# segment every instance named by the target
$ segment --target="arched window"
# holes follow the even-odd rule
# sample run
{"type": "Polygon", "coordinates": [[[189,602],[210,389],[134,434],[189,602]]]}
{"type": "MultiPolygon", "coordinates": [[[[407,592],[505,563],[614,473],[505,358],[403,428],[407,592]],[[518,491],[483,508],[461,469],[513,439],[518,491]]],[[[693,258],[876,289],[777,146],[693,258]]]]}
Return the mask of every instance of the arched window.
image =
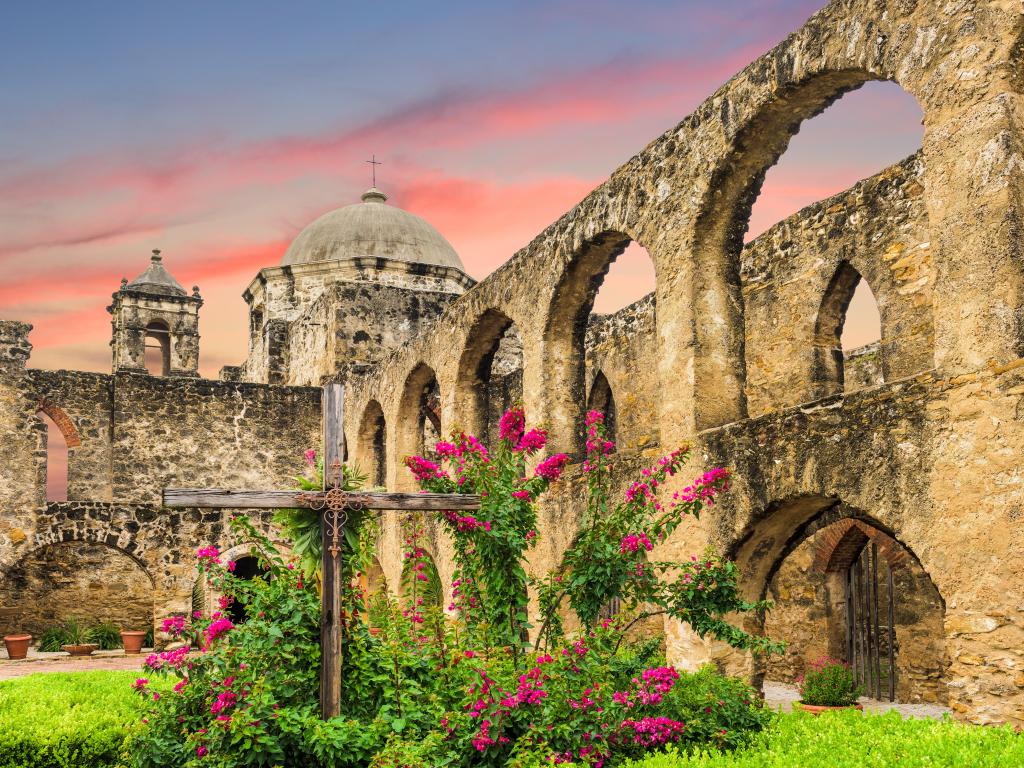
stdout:
{"type": "Polygon", "coordinates": [[[156,376],[168,376],[171,369],[170,342],[170,333],[166,324],[161,321],[153,321],[147,325],[145,333],[145,367],[150,374],[156,376]]]}
{"type": "Polygon", "coordinates": [[[386,483],[387,458],[386,443],[386,423],[382,408],[376,400],[372,400],[368,404],[364,412],[359,432],[357,464],[368,474],[369,482],[376,487],[385,487],[386,483]]]}
{"type": "Polygon", "coordinates": [[[587,409],[599,411],[604,414],[604,421],[606,436],[612,442],[616,442],[616,407],[611,388],[607,379],[603,372],[598,371],[591,386],[587,409]]]}
{"type": "Polygon", "coordinates": [[[482,314],[473,326],[468,337],[467,346],[460,359],[457,397],[460,421],[469,432],[488,444],[497,433],[497,424],[502,414],[513,404],[522,400],[523,352],[522,340],[518,328],[512,320],[500,311],[492,309],[482,314]]]}
{"type": "MultiPolygon", "coordinates": [[[[600,346],[608,347],[603,352],[615,362],[621,353],[620,345],[603,345],[602,340],[608,337],[620,313],[635,311],[652,315],[655,310],[653,299],[649,308],[635,301],[622,308],[623,302],[630,302],[637,292],[653,289],[653,266],[646,249],[621,232],[607,231],[593,238],[580,250],[564,273],[555,292],[545,332],[546,366],[550,381],[545,418],[551,428],[551,449],[581,455],[583,447],[583,417],[587,406],[586,369],[591,354],[600,346]],[[612,315],[592,314],[599,292],[608,298],[601,301],[606,308],[619,310],[612,315]],[[627,267],[613,283],[604,278],[613,276],[612,266],[620,258],[626,259],[627,267]],[[626,285],[619,285],[624,274],[632,274],[634,279],[624,281],[626,285]],[[637,265],[647,261],[645,269],[637,265]]],[[[637,326],[636,317],[621,325],[630,332],[637,326]]]]}
{"type": "MultiPolygon", "coordinates": [[[[440,390],[433,368],[420,362],[407,377],[400,403],[397,423],[393,425],[399,462],[414,454],[427,455],[431,453],[442,432],[440,413],[440,390]]],[[[416,485],[410,473],[403,470],[398,472],[398,489],[414,490],[416,485]]]]}
{"type": "Polygon", "coordinates": [[[881,323],[877,305],[870,287],[853,266],[844,261],[839,266],[828,286],[819,311],[815,329],[815,366],[814,375],[820,397],[842,391],[851,391],[883,382],[880,354],[881,323]]]}
{"type": "Polygon", "coordinates": [[[38,403],[38,412],[42,417],[42,422],[46,429],[45,444],[46,453],[45,480],[47,501],[66,501],[68,496],[70,451],[81,445],[79,433],[74,423],[65,411],[44,396],[38,403]]]}
{"type": "MultiPolygon", "coordinates": [[[[259,565],[258,557],[247,555],[237,559],[235,562],[235,568],[233,573],[236,578],[248,581],[262,576],[263,572],[259,565]]],[[[227,611],[230,619],[235,625],[243,623],[246,619],[245,611],[243,606],[237,602],[233,601],[229,606],[227,611]]]]}

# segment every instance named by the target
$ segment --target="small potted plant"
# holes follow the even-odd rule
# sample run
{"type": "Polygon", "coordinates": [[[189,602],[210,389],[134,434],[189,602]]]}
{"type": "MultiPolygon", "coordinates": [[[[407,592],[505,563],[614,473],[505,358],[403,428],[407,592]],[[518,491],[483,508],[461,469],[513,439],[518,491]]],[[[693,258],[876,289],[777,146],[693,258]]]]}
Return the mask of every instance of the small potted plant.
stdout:
{"type": "Polygon", "coordinates": [[[26,659],[29,645],[32,639],[32,635],[25,633],[14,633],[16,634],[7,635],[3,638],[9,659],[14,660],[26,659]]]}
{"type": "Polygon", "coordinates": [[[61,628],[63,643],[60,648],[74,657],[89,656],[98,648],[98,644],[90,641],[90,632],[75,619],[68,619],[61,628]]]}
{"type": "Polygon", "coordinates": [[[863,707],[857,701],[862,691],[856,683],[852,670],[846,662],[825,656],[818,659],[810,664],[806,673],[798,681],[801,698],[799,704],[801,708],[815,715],[828,711],[853,708],[859,710],[863,707]]]}

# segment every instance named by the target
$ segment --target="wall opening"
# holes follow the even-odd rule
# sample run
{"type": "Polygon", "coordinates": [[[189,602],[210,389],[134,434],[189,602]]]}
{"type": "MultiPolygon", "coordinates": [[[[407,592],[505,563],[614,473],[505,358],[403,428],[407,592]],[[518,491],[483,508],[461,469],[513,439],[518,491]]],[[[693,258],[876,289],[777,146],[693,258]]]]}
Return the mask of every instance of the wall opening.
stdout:
{"type": "Polygon", "coordinates": [[[596,410],[604,414],[604,421],[606,438],[614,443],[617,439],[616,428],[617,415],[614,397],[608,381],[603,372],[598,371],[594,377],[588,398],[587,411],[596,410]]]}
{"type": "Polygon", "coordinates": [[[88,627],[103,622],[110,622],[122,629],[147,630],[153,623],[153,583],[145,569],[132,557],[110,546],[85,542],[65,542],[40,548],[32,552],[4,574],[5,609],[0,615],[0,632],[24,631],[32,634],[36,644],[46,630],[55,628],[71,618],[88,627]]]}
{"type": "MultiPolygon", "coordinates": [[[[236,559],[235,564],[234,577],[241,580],[250,581],[258,577],[262,578],[264,571],[260,568],[258,557],[247,555],[236,559]]],[[[233,600],[229,605],[226,612],[233,623],[237,625],[245,622],[246,618],[244,606],[233,600]]]]}
{"type": "MultiPolygon", "coordinates": [[[[420,362],[407,377],[399,407],[398,422],[395,426],[399,461],[404,463],[406,457],[416,454],[425,456],[433,454],[433,448],[442,433],[440,405],[440,391],[436,375],[431,367],[420,362]]],[[[411,474],[403,467],[398,470],[398,488],[410,491],[416,489],[416,483],[411,474]]]]}
{"type": "Polygon", "coordinates": [[[522,401],[523,361],[523,345],[518,326],[502,312],[491,309],[484,313],[474,324],[468,336],[467,346],[460,359],[457,398],[460,419],[467,431],[477,436],[486,446],[497,438],[500,416],[514,404],[522,401]]]}
{"type": "Polygon", "coordinates": [[[815,531],[792,549],[781,562],[769,581],[768,596],[776,605],[766,616],[765,631],[769,636],[787,641],[786,654],[767,660],[766,679],[791,682],[804,672],[808,664],[824,654],[850,662],[870,697],[885,700],[944,704],[947,699],[945,681],[944,605],[941,596],[919,562],[906,547],[866,520],[845,518],[815,531]]]}
{"type": "Polygon", "coordinates": [[[170,374],[171,366],[170,343],[170,333],[166,324],[161,321],[153,321],[147,325],[144,337],[144,363],[148,374],[156,376],[166,376],[170,374]]]}
{"type": "Polygon", "coordinates": [[[358,451],[357,462],[361,470],[367,474],[368,481],[372,486],[382,488],[386,486],[387,457],[386,442],[386,424],[383,410],[379,402],[374,400],[369,402],[364,412],[360,427],[358,439],[358,451]]]}
{"type": "Polygon", "coordinates": [[[46,430],[46,467],[45,472],[46,498],[48,502],[68,501],[69,450],[69,444],[63,432],[46,411],[40,411],[46,430]]]}
{"type": "Polygon", "coordinates": [[[873,293],[867,283],[852,265],[843,260],[832,278],[823,297],[815,327],[814,376],[821,396],[843,391],[849,392],[882,383],[884,379],[882,362],[880,313],[873,293]]]}
{"type": "MultiPolygon", "coordinates": [[[[604,338],[610,335],[618,314],[592,314],[599,292],[609,294],[606,306],[613,307],[633,297],[630,291],[615,284],[607,284],[606,276],[611,276],[611,266],[628,252],[631,264],[641,259],[651,262],[646,249],[621,232],[604,232],[587,243],[566,270],[554,294],[545,332],[545,364],[550,382],[545,418],[551,428],[551,450],[563,451],[579,457],[583,452],[583,419],[587,405],[587,349],[599,346],[604,338]]],[[[639,310],[642,305],[635,302],[619,312],[639,310]]],[[[644,289],[648,284],[640,283],[644,289]]]]}

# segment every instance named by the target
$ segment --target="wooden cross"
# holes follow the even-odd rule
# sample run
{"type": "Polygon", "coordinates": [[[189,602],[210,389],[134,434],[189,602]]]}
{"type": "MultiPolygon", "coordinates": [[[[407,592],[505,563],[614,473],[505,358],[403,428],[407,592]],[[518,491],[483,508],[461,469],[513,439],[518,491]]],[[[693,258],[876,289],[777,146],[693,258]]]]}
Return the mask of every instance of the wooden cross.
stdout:
{"type": "Polygon", "coordinates": [[[329,383],[323,390],[324,489],[319,493],[296,491],[204,489],[166,488],[162,494],[165,507],[234,508],[308,508],[323,512],[321,539],[323,563],[323,584],[321,618],[321,715],[325,720],[340,714],[342,642],[340,618],[341,574],[337,559],[349,510],[417,510],[438,511],[479,509],[479,496],[420,493],[345,492],[342,488],[342,465],[347,458],[343,423],[343,386],[329,383]]]}

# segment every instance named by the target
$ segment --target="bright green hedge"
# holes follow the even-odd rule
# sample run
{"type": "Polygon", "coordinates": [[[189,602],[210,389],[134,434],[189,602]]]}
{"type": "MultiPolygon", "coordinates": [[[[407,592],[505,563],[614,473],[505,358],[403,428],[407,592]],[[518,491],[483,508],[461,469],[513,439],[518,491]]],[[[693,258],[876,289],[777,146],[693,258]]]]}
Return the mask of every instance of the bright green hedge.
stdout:
{"type": "Polygon", "coordinates": [[[1024,736],[1005,728],[974,726],[924,719],[903,720],[896,712],[879,715],[844,712],[826,714],[817,718],[805,713],[782,716],[749,746],[732,753],[710,752],[689,756],[667,753],[629,764],[632,768],[804,768],[809,767],[840,768],[974,768],[1024,766],[1024,736]]]}
{"type": "Polygon", "coordinates": [[[118,765],[129,726],[138,721],[141,699],[129,686],[139,675],[135,672],[105,671],[35,674],[0,682],[0,767],[7,768],[109,768],[118,765]]]}

